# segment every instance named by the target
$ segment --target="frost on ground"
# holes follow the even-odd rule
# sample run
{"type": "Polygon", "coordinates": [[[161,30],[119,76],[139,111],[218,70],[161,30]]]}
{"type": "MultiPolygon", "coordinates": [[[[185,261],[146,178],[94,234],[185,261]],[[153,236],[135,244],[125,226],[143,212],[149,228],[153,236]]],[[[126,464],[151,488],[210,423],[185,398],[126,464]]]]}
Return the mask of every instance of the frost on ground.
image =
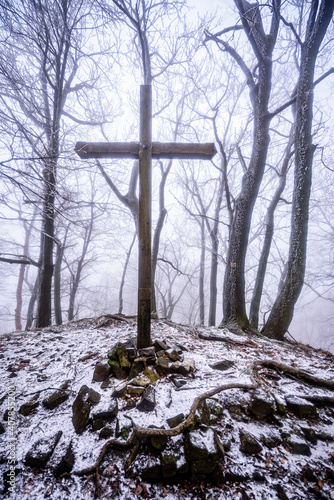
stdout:
{"type": "Polygon", "coordinates": [[[181,349],[183,361],[194,360],[195,370],[181,376],[172,372],[162,373],[159,380],[151,384],[154,388],[153,409],[141,412],[137,407],[141,397],[132,386],[133,394],[121,394],[117,399],[117,412],[106,426],[97,425],[92,416],[103,413],[110,405],[115,388],[125,383],[110,376],[109,383],[93,381],[93,375],[97,363],[107,363],[107,352],[119,342],[125,343],[136,336],[136,324],[133,318],[106,317],[73,322],[63,326],[8,335],[0,338],[0,434],[0,487],[4,498],[31,499],[151,498],[184,499],[290,499],[313,498],[334,499],[334,374],[333,355],[301,344],[281,343],[247,334],[238,336],[226,330],[184,327],[162,320],[152,320],[152,340],[164,341],[181,349]],[[194,424],[174,436],[160,436],[137,439],[128,447],[114,446],[113,442],[129,443],[135,427],[170,429],[187,418],[195,398],[223,384],[251,385],[255,381],[256,389],[226,389],[198,405],[194,424]],[[83,386],[91,389],[90,415],[81,433],[76,432],[72,420],[74,402],[83,386]],[[276,362],[276,366],[255,364],[264,360],[276,362]],[[90,472],[78,475],[80,471],[91,468],[95,464],[99,465],[90,472]],[[314,379],[306,382],[302,376],[306,373],[314,379]],[[62,397],[52,403],[55,392],[62,397]],[[284,371],[282,363],[292,369],[284,371]]]}

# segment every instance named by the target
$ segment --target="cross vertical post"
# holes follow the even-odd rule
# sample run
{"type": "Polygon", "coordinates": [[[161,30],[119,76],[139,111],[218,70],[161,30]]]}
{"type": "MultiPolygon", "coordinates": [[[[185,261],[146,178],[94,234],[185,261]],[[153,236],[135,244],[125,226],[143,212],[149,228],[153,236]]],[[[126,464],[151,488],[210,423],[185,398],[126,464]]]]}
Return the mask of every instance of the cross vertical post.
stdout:
{"type": "Polygon", "coordinates": [[[140,85],[140,134],[139,157],[139,238],[138,301],[138,317],[137,348],[142,348],[149,347],[151,343],[151,221],[152,161],[152,90],[151,85],[140,85]]]}
{"type": "Polygon", "coordinates": [[[75,150],[81,159],[98,158],[130,158],[139,159],[139,230],[138,293],[138,311],[137,348],[149,347],[151,343],[151,221],[152,185],[152,159],[196,159],[211,160],[216,153],[216,149],[214,143],[200,143],[196,144],[182,143],[168,143],[152,142],[152,92],[151,85],[140,85],[140,142],[132,142],[128,143],[122,142],[84,142],[80,141],[76,143],[75,150]]]}

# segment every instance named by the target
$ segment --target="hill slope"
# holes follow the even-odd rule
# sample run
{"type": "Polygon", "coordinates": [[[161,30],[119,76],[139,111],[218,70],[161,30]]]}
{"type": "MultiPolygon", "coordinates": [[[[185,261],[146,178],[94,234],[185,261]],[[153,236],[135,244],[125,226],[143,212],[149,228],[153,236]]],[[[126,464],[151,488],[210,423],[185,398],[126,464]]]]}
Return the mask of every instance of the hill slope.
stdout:
{"type": "Polygon", "coordinates": [[[0,431],[2,435],[0,452],[1,482],[4,497],[25,499],[156,498],[268,499],[334,498],[334,376],[333,355],[307,346],[276,342],[248,335],[238,336],[226,330],[184,327],[162,320],[152,320],[153,351],[137,353],[130,341],[136,336],[136,319],[109,315],[102,318],[83,320],[58,327],[8,335],[0,339],[1,392],[0,397],[0,431]],[[121,363],[123,382],[109,375],[108,356],[111,366],[121,363]],[[193,410],[194,420],[189,414],[194,401],[199,403],[193,410]],[[121,354],[125,352],[128,361],[120,362],[121,354]]]}

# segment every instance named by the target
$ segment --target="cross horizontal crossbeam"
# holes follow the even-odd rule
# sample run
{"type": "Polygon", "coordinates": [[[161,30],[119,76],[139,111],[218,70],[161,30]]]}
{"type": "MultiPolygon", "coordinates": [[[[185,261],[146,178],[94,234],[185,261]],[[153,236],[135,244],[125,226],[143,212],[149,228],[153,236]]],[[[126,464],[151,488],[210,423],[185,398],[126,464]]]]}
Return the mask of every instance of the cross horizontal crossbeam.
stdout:
{"type": "Polygon", "coordinates": [[[91,143],[85,142],[77,142],[75,149],[76,153],[83,159],[96,158],[130,158],[139,159],[139,213],[138,236],[139,242],[138,251],[139,255],[138,278],[138,323],[137,344],[138,348],[151,346],[151,224],[152,172],[151,159],[198,159],[209,160],[217,153],[214,143],[201,143],[197,144],[183,143],[168,143],[152,142],[152,94],[151,85],[141,85],[140,90],[140,142],[95,142],[91,143]]]}
{"type": "MultiPolygon", "coordinates": [[[[98,158],[139,158],[140,142],[112,142],[108,143],[104,142],[76,142],[75,150],[81,159],[98,158]]],[[[151,154],[153,159],[211,159],[216,153],[216,149],[214,143],[202,143],[198,144],[182,143],[168,143],[152,142],[152,150],[151,154]]]]}

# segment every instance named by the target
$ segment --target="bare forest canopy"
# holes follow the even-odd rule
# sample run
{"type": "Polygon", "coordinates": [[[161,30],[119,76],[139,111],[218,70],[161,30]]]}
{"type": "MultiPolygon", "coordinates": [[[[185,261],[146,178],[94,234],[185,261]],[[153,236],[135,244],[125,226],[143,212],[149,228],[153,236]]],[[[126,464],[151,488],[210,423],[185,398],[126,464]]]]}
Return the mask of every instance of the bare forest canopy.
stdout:
{"type": "Polygon", "coordinates": [[[19,2],[0,0],[0,129],[0,206],[1,228],[0,251],[0,326],[1,332],[41,327],[105,313],[137,314],[139,191],[138,187],[139,85],[151,85],[153,94],[152,167],[152,311],[159,316],[189,324],[228,327],[234,331],[249,331],[280,340],[291,334],[301,340],[328,348],[333,346],[334,229],[333,146],[333,1],[325,0],[249,3],[245,0],[228,0],[215,9],[210,2],[205,9],[200,1],[68,0],[23,0],[19,2]],[[168,151],[161,151],[161,143],[193,144],[214,142],[218,153],[209,161],[169,157],[168,151]],[[81,159],[75,152],[75,143],[126,144],[117,158],[93,157],[83,148],[81,159]],[[133,159],[125,159],[130,150],[133,159]]]}

